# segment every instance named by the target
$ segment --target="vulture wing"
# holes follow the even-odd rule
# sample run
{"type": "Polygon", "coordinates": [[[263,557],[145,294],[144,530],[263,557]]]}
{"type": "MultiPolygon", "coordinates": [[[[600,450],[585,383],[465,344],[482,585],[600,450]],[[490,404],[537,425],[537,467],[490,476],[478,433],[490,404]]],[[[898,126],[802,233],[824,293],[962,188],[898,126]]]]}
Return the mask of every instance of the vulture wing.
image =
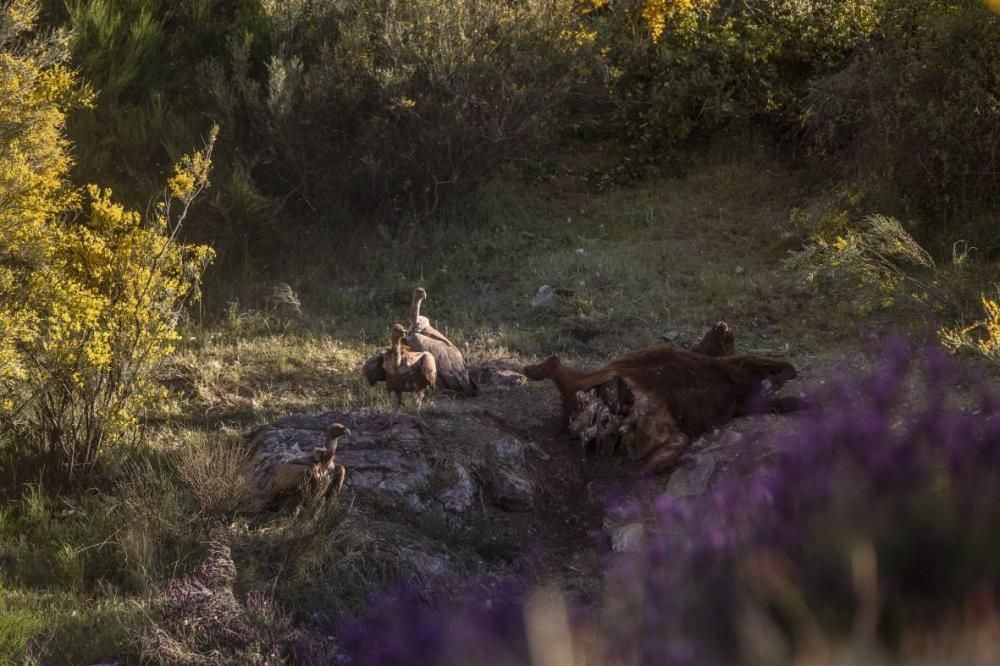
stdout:
{"type": "Polygon", "coordinates": [[[416,326],[410,330],[427,337],[428,337],[443,343],[457,350],[457,346],[453,343],[443,334],[430,325],[429,320],[423,316],[417,318],[416,326]]]}
{"type": "Polygon", "coordinates": [[[386,380],[387,378],[383,365],[383,357],[384,353],[381,352],[369,358],[362,367],[362,374],[366,379],[370,385],[374,386],[377,382],[386,380]]]}
{"type": "Polygon", "coordinates": [[[438,375],[437,364],[433,355],[428,352],[419,352],[420,359],[416,364],[416,370],[422,374],[429,387],[434,387],[437,385],[438,375]]]}
{"type": "Polygon", "coordinates": [[[449,342],[425,335],[426,331],[419,333],[410,331],[407,335],[406,341],[410,348],[416,351],[429,352],[433,358],[436,366],[436,385],[441,388],[462,392],[471,397],[479,395],[478,387],[469,375],[461,352],[449,342]]]}

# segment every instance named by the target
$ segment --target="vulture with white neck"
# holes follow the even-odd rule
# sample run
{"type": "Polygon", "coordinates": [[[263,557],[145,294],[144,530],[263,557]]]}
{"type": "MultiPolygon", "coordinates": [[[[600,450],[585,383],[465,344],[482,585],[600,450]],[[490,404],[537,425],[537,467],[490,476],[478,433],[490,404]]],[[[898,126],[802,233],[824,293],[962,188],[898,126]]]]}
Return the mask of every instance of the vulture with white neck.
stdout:
{"type": "Polygon", "coordinates": [[[411,303],[410,316],[411,325],[406,334],[405,341],[412,350],[419,352],[428,352],[434,357],[437,367],[437,387],[463,393],[469,397],[479,396],[479,388],[470,376],[461,353],[457,347],[444,335],[431,326],[428,318],[420,314],[421,303],[427,298],[426,290],[418,287],[414,290],[411,303]]]}

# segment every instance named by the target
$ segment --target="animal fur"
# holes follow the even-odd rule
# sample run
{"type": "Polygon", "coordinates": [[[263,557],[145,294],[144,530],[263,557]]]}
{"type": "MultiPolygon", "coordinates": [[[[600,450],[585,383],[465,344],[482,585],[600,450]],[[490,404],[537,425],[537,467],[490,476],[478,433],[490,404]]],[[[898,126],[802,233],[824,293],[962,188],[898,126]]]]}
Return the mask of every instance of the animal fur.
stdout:
{"type": "Polygon", "coordinates": [[[658,471],[672,465],[691,439],[750,411],[767,401],[764,386],[775,388],[796,376],[795,368],[786,362],[752,356],[713,357],[664,345],[657,345],[622,355],[594,372],[584,373],[562,364],[557,355],[524,369],[524,375],[533,380],[551,379],[559,390],[562,400],[564,425],[568,426],[576,411],[580,392],[596,391],[607,404],[628,404],[630,427],[634,427],[634,440],[628,443],[633,458],[640,459],[652,455],[648,467],[658,471]],[[625,400],[615,399],[614,394],[629,393],[625,400]]]}
{"type": "Polygon", "coordinates": [[[762,396],[761,382],[768,380],[775,388],[796,376],[795,368],[786,362],[751,356],[710,357],[661,345],[621,355],[593,373],[581,372],[563,364],[557,356],[550,357],[541,363],[524,368],[524,375],[533,380],[551,379],[560,391],[567,419],[575,407],[576,391],[588,391],[618,378],[626,381],[633,392],[639,391],[657,396],[676,414],[678,425],[689,436],[699,435],[737,416],[746,414],[754,398],[762,396]]]}
{"type": "Polygon", "coordinates": [[[735,338],[732,329],[723,321],[719,321],[713,328],[709,330],[698,344],[691,349],[692,352],[710,356],[714,356],[718,357],[735,355],[735,338]]]}

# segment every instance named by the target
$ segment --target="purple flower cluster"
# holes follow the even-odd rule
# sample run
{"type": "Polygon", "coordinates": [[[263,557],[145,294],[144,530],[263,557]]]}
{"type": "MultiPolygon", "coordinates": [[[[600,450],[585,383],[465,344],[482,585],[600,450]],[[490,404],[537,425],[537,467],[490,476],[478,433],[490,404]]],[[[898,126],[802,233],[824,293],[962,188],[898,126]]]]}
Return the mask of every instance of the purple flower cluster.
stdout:
{"type": "Polygon", "coordinates": [[[420,591],[402,586],[379,596],[367,610],[364,617],[346,622],[341,628],[339,641],[356,666],[407,666],[413,664],[493,664],[502,659],[509,663],[528,663],[524,621],[523,592],[520,587],[508,586],[498,590],[480,586],[471,586],[466,592],[444,606],[429,602],[420,591]],[[460,612],[451,613],[443,608],[458,608],[460,612]]]}
{"type": "MultiPolygon", "coordinates": [[[[973,600],[1000,599],[1000,408],[989,386],[936,351],[918,352],[901,341],[890,346],[869,376],[836,382],[822,401],[823,408],[802,418],[771,443],[781,452],[774,463],[747,478],[724,480],[706,495],[681,501],[665,497],[637,512],[649,527],[641,549],[615,557],[608,566],[605,601],[586,624],[598,634],[587,639],[592,663],[649,664],[738,663],[765,653],[765,661],[805,654],[820,640],[835,642],[862,637],[883,651],[903,653],[913,645],[912,633],[941,630],[973,600]]],[[[525,600],[516,596],[433,607],[411,593],[388,595],[342,634],[355,664],[531,664],[525,637],[525,600]]]]}
{"type": "Polygon", "coordinates": [[[289,663],[329,663],[325,656],[333,653],[329,641],[294,626],[290,615],[282,610],[270,595],[252,591],[241,604],[232,589],[236,576],[236,569],[227,546],[213,541],[207,559],[193,574],[171,581],[155,602],[151,625],[142,636],[144,651],[159,660],[172,663],[243,664],[258,666],[289,663]]]}

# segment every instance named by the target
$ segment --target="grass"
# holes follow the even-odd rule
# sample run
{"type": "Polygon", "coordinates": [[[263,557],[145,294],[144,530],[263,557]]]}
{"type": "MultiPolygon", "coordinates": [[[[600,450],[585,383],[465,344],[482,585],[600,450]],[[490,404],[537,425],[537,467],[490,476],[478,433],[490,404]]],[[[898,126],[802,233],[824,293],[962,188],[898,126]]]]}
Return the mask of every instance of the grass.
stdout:
{"type": "MultiPolygon", "coordinates": [[[[858,343],[857,317],[846,305],[821,302],[781,268],[781,260],[800,240],[788,227],[789,211],[816,196],[813,184],[760,152],[741,146],[705,156],[686,178],[649,178],[632,187],[591,193],[586,182],[527,184],[513,177],[494,182],[483,193],[481,218],[471,222],[456,215],[432,224],[403,224],[398,231],[366,228],[347,241],[332,234],[312,241],[317,253],[335,261],[299,261],[276,282],[237,290],[225,276],[213,276],[204,308],[208,323],[187,323],[184,341],[164,375],[182,378],[193,390],[148,420],[149,451],[126,464],[115,487],[55,500],[37,488],[27,489],[21,502],[0,513],[0,662],[17,660],[19,651],[45,663],[86,663],[112,657],[133,661],[154,592],[202,561],[207,540],[223,538],[233,550],[239,592],[270,589],[282,605],[304,615],[320,609],[342,612],[360,607],[370,590],[402,574],[398,556],[385,550],[380,530],[393,529],[374,512],[338,501],[317,514],[255,522],[235,510],[244,489],[238,434],[290,413],[389,407],[384,390],[367,386],[357,371],[366,356],[385,346],[388,326],[405,320],[412,287],[428,289],[427,315],[456,343],[467,346],[467,361],[516,367],[557,351],[575,364],[594,365],[624,350],[652,343],[671,331],[680,345],[692,344],[720,318],[734,326],[742,352],[786,355],[799,366],[833,365],[858,343]],[[550,308],[532,308],[530,298],[543,283],[564,290],[550,308]],[[238,304],[253,292],[273,295],[256,309],[238,304]]],[[[429,437],[440,444],[440,459],[473,464],[482,450],[469,443],[488,438],[484,425],[457,400],[437,394],[426,411],[429,437]]],[[[533,385],[487,406],[487,411],[509,415],[527,430],[539,426],[539,405],[552,399],[547,386],[533,385]]]]}

